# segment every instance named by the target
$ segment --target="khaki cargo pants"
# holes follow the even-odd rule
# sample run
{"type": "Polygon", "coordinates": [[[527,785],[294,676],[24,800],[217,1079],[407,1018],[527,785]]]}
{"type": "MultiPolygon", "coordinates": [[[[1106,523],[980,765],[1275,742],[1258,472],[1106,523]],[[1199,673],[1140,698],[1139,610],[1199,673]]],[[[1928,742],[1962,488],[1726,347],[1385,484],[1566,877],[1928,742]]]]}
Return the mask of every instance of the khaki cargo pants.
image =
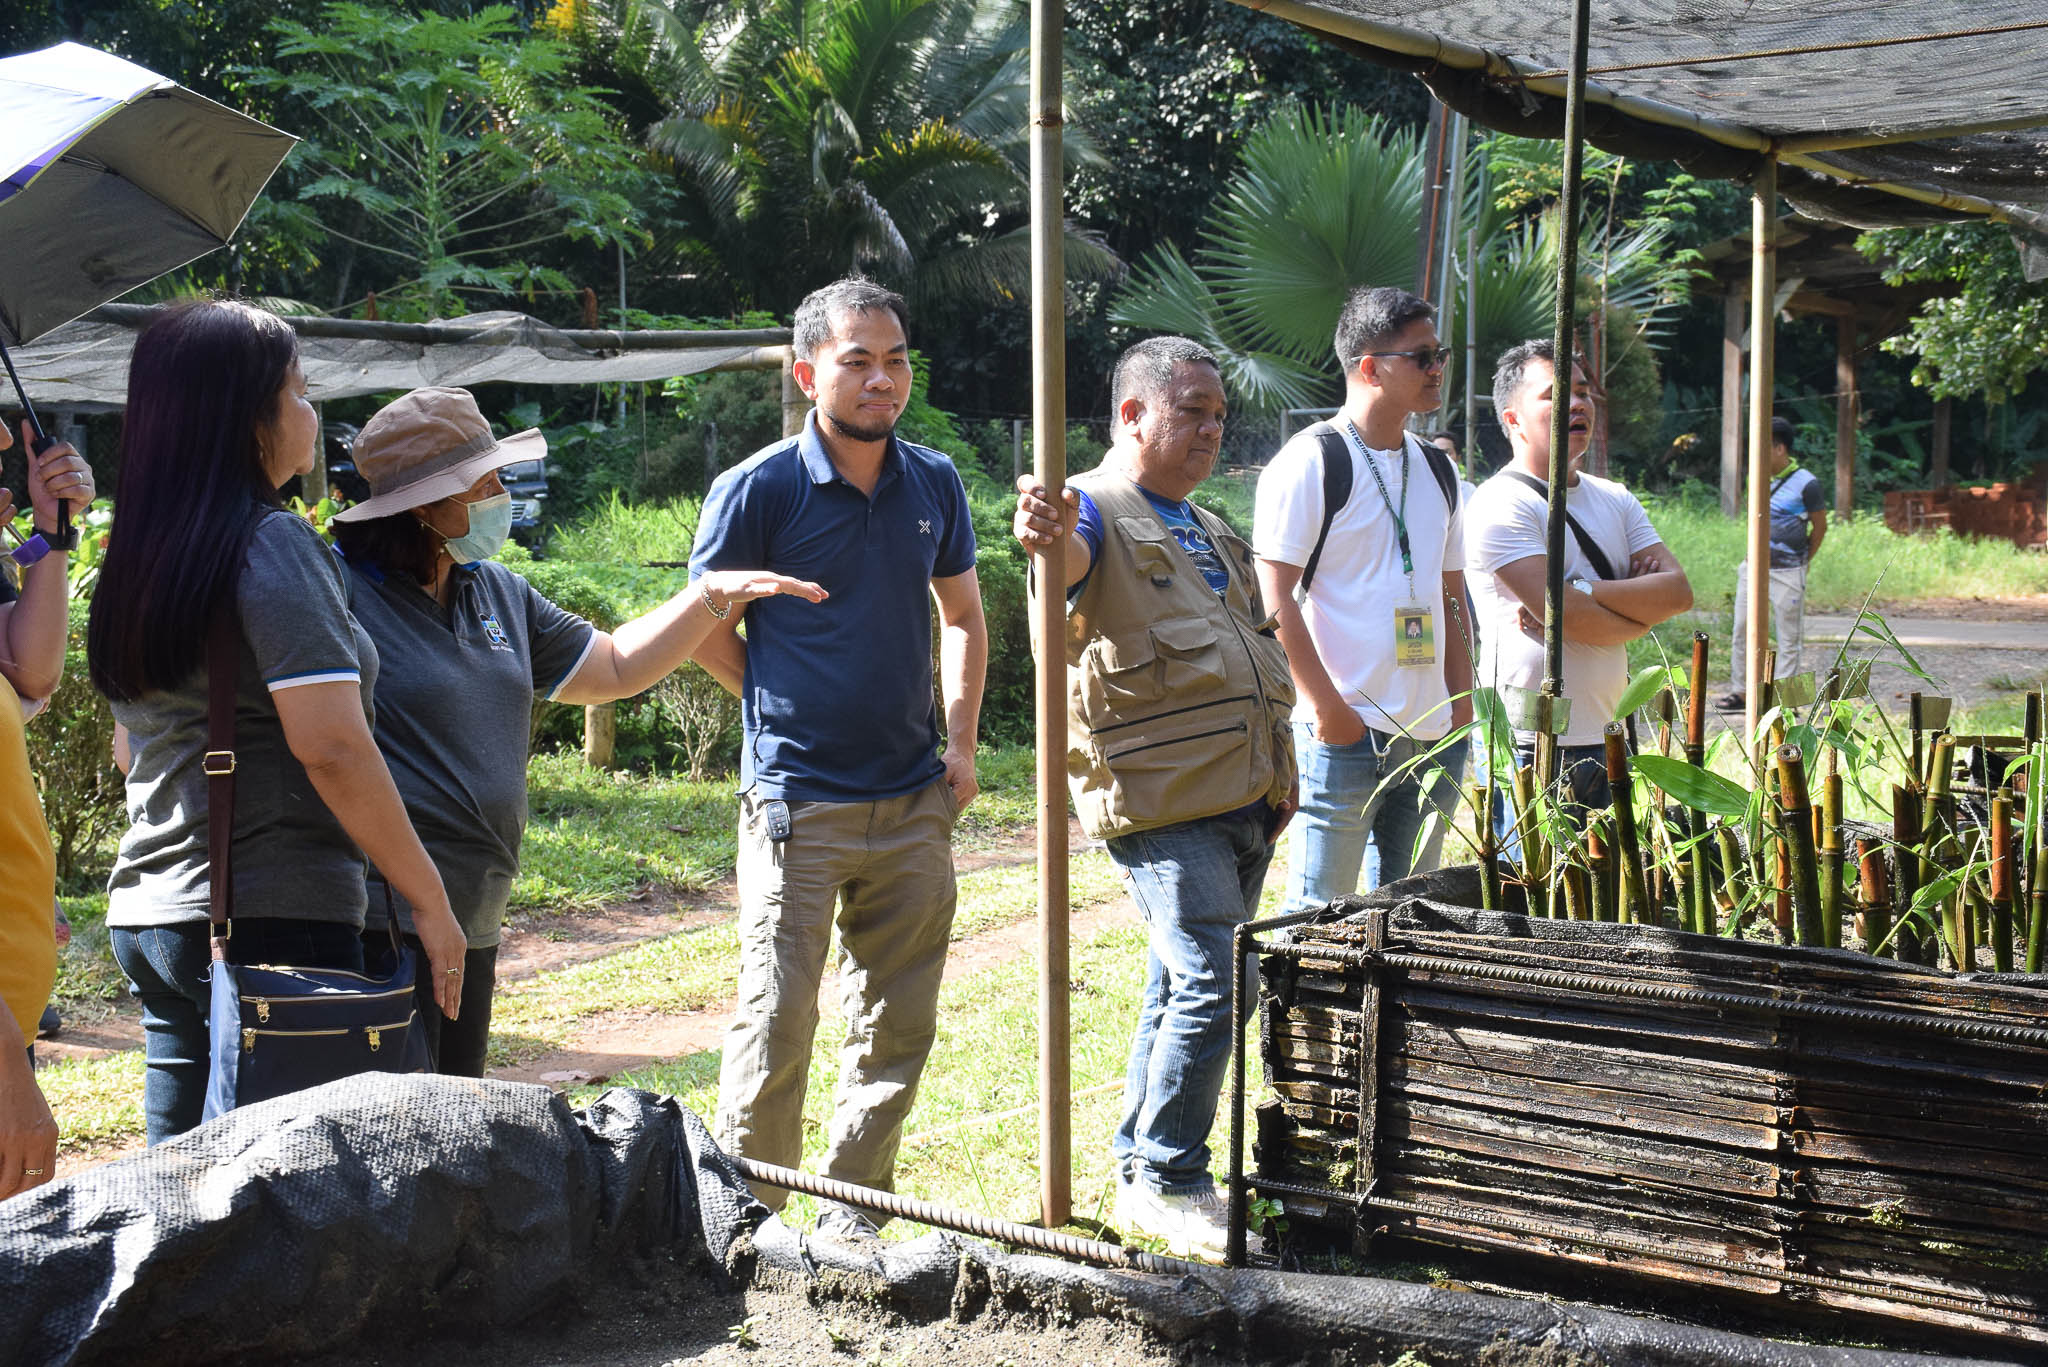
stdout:
{"type": "MultiPolygon", "coordinates": [[[[890,1191],[901,1131],[935,1035],[936,1010],[956,900],[950,837],[958,811],[944,778],[914,793],[872,802],[789,802],[790,838],[771,842],[755,795],[741,795],[738,865],[741,958],[735,1015],[724,1039],[716,1135],[726,1151],[767,1163],[797,1168],[803,1153],[802,1113],[819,1010],[819,992],[835,918],[841,943],[841,1000],[847,1023],[828,1144],[818,1172],[834,1179],[890,1191]]],[[[774,1210],[787,1199],[781,1189],[758,1187],[756,1192],[774,1210]]]]}
{"type": "MultiPolygon", "coordinates": [[[[1769,571],[1768,592],[1777,650],[1775,677],[1782,679],[1799,673],[1803,648],[1803,613],[1808,567],[1801,565],[1792,567],[1772,567],[1769,571]]],[[[1738,564],[1730,661],[1734,689],[1741,690],[1745,682],[1747,640],[1748,564],[1738,564]]]]}

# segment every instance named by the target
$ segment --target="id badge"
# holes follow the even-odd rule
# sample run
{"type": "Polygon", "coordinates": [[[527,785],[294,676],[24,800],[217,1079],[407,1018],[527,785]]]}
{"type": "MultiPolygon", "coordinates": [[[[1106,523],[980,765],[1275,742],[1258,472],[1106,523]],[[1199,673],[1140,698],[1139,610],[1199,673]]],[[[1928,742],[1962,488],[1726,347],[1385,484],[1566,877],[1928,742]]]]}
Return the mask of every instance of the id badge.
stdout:
{"type": "Polygon", "coordinates": [[[1398,668],[1428,667],[1437,663],[1437,657],[1433,626],[1433,608],[1427,605],[1409,604],[1394,607],[1394,657],[1398,668]]]}

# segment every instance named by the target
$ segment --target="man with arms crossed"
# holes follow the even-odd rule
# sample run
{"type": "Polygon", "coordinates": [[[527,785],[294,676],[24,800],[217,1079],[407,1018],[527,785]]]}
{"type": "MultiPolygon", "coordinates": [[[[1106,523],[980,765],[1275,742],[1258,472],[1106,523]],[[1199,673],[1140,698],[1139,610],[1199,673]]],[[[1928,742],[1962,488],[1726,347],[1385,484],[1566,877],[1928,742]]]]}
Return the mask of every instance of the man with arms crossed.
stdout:
{"type": "Polygon", "coordinates": [[[1020,479],[1014,533],[1033,552],[1066,536],[1069,770],[1075,807],[1089,836],[1105,841],[1148,928],[1148,973],[1125,1084],[1123,1120],[1113,1140],[1119,1227],[1163,1238],[1177,1256],[1223,1257],[1226,1211],[1210,1175],[1209,1137],[1236,1027],[1231,1014],[1233,928],[1255,914],[1275,839],[1292,810],[1293,764],[1285,726],[1293,695],[1280,647],[1268,632],[1249,549],[1221,520],[1186,501],[1216,461],[1227,408],[1214,356],[1186,338],[1160,336],[1130,348],[1113,376],[1114,439],[1100,466],[1069,483],[1061,508],[1029,476],[1020,479]]]}
{"type": "MultiPolygon", "coordinates": [[[[897,1146],[931,1043],[956,894],[949,838],[958,813],[978,793],[974,757],[987,650],[968,501],[949,458],[893,436],[913,385],[902,298],[856,276],[808,295],[793,318],[794,379],[816,405],[801,435],[770,446],[719,477],[703,504],[691,574],[751,565],[810,580],[827,589],[823,604],[766,598],[749,603],[700,649],[697,660],[743,701],[739,867],[741,956],[735,1016],[725,1039],[717,1136],[730,1152],[792,1168],[802,1159],[802,1114],[821,978],[837,909],[847,1030],[822,1174],[850,1183],[891,1190],[897,1146]],[[938,603],[946,748],[935,729],[928,595],[938,603]]],[[[875,1226],[857,1211],[828,1205],[819,1231],[842,1238],[871,1236],[875,1226]]],[[[786,1193],[768,1188],[762,1198],[778,1209],[786,1193]]]]}
{"type": "MultiPolygon", "coordinates": [[[[1620,484],[1579,471],[1590,437],[1593,412],[1584,371],[1575,365],[1570,395],[1567,512],[1572,521],[1565,535],[1564,695],[1570,702],[1568,729],[1560,736],[1559,764],[1570,800],[1590,808],[1608,805],[1603,733],[1628,683],[1626,643],[1692,605],[1692,591],[1684,571],[1656,533],[1639,501],[1620,484]]],[[[1548,340],[1518,344],[1499,359],[1493,386],[1496,411],[1514,452],[1510,464],[1479,487],[1466,517],[1467,563],[1483,639],[1478,684],[1539,689],[1544,673],[1547,489],[1551,458],[1554,350],[1548,340]]],[[[1517,731],[1518,762],[1532,763],[1536,733],[1517,731]]]]}
{"type": "Polygon", "coordinates": [[[1297,692],[1293,731],[1302,791],[1283,912],[1306,910],[1357,891],[1369,836],[1378,852],[1380,883],[1437,867],[1463,767],[1462,745],[1420,761],[1449,731],[1471,720],[1470,675],[1457,481],[1447,456],[1405,429],[1407,418],[1439,408],[1446,350],[1440,346],[1431,304],[1405,291],[1386,287],[1354,291],[1339,318],[1334,345],[1346,378],[1346,402],[1336,419],[1309,427],[1283,447],[1260,477],[1255,505],[1254,542],[1263,597],[1274,610],[1297,692]],[[1327,461],[1349,461],[1348,497],[1332,508],[1327,461]]]}

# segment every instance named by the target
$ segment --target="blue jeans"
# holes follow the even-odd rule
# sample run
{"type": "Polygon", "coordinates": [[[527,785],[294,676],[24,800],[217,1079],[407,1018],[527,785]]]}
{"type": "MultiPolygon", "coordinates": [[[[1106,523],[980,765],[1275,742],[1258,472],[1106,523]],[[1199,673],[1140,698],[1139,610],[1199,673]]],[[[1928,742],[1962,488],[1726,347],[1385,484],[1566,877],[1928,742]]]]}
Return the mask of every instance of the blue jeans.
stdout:
{"type": "MultiPolygon", "coordinates": [[[[144,1103],[147,1141],[151,1146],[197,1127],[203,1113],[209,1069],[210,924],[201,921],[142,928],[109,928],[109,939],[116,963],[130,979],[130,992],[141,1002],[146,1056],[144,1103]]],[[[361,945],[357,929],[344,923],[316,922],[284,918],[240,916],[233,920],[228,952],[234,963],[269,963],[363,971],[361,945]]]]}
{"type": "MultiPolygon", "coordinates": [[[[1110,1147],[1121,1177],[1172,1194],[1198,1193],[1211,1187],[1209,1138],[1229,1061],[1234,1027],[1231,1018],[1233,931],[1255,915],[1272,849],[1267,837],[1269,814],[1263,807],[1108,839],[1109,855],[1123,873],[1148,931],[1148,971],[1125,1084],[1125,1115],[1110,1147]]],[[[1248,979],[1247,1008],[1256,1000],[1248,979]]]]}
{"type": "Polygon", "coordinates": [[[1445,831],[1454,817],[1466,752],[1465,744],[1451,744],[1432,761],[1404,770],[1414,758],[1438,744],[1388,736],[1368,727],[1362,740],[1347,746],[1330,746],[1317,740],[1309,723],[1295,724],[1301,807],[1294,820],[1288,888],[1283,914],[1312,909],[1357,891],[1369,839],[1377,853],[1378,865],[1370,887],[1439,867],[1445,831]],[[1432,809],[1442,817],[1418,849],[1418,842],[1432,809]],[[1383,785],[1383,776],[1401,774],[1383,785]]]}
{"type": "MultiPolygon", "coordinates": [[[[1567,812],[1583,826],[1588,809],[1605,810],[1611,806],[1611,788],[1606,774],[1604,744],[1558,747],[1559,788],[1553,796],[1561,800],[1567,812]]],[[[1512,800],[1508,797],[1509,784],[1504,784],[1497,790],[1493,818],[1497,850],[1506,858],[1519,864],[1521,849],[1512,800]]],[[[1521,767],[1533,766],[1535,754],[1534,739],[1516,741],[1516,764],[1521,767]]]]}

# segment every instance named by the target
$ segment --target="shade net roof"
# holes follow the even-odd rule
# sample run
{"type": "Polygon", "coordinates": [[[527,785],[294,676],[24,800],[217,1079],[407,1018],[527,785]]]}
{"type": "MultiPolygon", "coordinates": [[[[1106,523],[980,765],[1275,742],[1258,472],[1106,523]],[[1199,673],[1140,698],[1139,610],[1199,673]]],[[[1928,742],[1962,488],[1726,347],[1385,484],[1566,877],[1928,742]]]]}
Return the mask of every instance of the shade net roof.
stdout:
{"type": "MultiPolygon", "coordinates": [[[[319,328],[336,326],[333,319],[300,320],[301,366],[314,401],[409,390],[425,386],[470,386],[494,382],[578,384],[661,380],[720,368],[771,368],[777,361],[765,349],[788,341],[783,331],[735,333],[729,345],[715,335],[568,332],[515,312],[491,312],[423,326],[340,324],[380,336],[346,337],[316,335],[319,328]]],[[[130,355],[146,310],[115,307],[97,311],[11,353],[30,401],[38,405],[99,412],[124,406],[130,355]]]]}
{"type": "MultiPolygon", "coordinates": [[[[2041,0],[1593,0],[1589,35],[1587,137],[1595,145],[1627,155],[1675,160],[1700,174],[1746,180],[1767,154],[1780,158],[1782,192],[1805,212],[1860,226],[1921,223],[1990,212],[2011,224],[2033,278],[2048,274],[2048,72],[2048,5],[2041,0]]],[[[1237,0],[1243,4],[1330,34],[1366,57],[1419,75],[1446,105],[1496,129],[1543,137],[1562,134],[1564,74],[1570,55],[1571,0],[1237,0]]]]}

